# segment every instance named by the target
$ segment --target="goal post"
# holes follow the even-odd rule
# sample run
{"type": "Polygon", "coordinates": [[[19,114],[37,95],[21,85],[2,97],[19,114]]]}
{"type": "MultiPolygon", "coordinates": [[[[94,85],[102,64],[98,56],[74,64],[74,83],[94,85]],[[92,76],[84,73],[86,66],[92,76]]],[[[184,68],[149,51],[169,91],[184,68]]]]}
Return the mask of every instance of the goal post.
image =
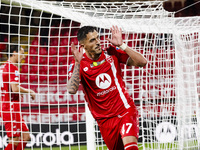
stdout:
{"type": "Polygon", "coordinates": [[[95,133],[95,121],[91,113],[90,112],[89,108],[88,107],[86,103],[85,107],[86,105],[85,109],[86,113],[86,123],[87,139],[87,148],[88,150],[92,150],[96,149],[96,145],[95,141],[96,143],[95,138],[96,140],[95,133]]]}
{"type": "MultiPolygon", "coordinates": [[[[199,42],[199,32],[195,31],[188,33],[187,32],[182,34],[183,35],[177,35],[177,38],[175,39],[176,53],[176,67],[177,79],[176,94],[177,92],[176,102],[177,110],[178,122],[180,149],[182,149],[191,145],[194,145],[195,139],[197,142],[199,148],[200,132],[199,134],[200,128],[199,116],[199,90],[198,92],[199,86],[199,42]],[[191,109],[183,109],[186,108],[188,107],[191,109]],[[181,42],[181,45],[177,44],[181,42]]],[[[198,26],[198,24],[194,24],[194,26],[198,26]]]]}
{"type": "MultiPolygon", "coordinates": [[[[0,33],[4,35],[6,40],[0,44],[8,44],[17,43],[24,47],[26,59],[21,63],[17,63],[20,70],[20,84],[25,87],[33,89],[37,94],[36,101],[31,101],[27,94],[21,102],[21,113],[30,130],[31,140],[26,146],[32,148],[36,147],[41,148],[48,147],[52,150],[55,147],[73,149],[72,148],[93,150],[94,149],[102,150],[106,148],[97,125],[88,109],[84,100],[84,96],[81,85],[76,95],[70,95],[67,91],[67,83],[69,76],[68,72],[71,68],[70,63],[73,58],[71,51],[71,42],[74,42],[78,47],[78,42],[76,35],[79,28],[86,25],[94,26],[98,28],[102,48],[107,47],[110,43],[105,39],[111,36],[110,28],[113,24],[119,26],[123,32],[122,37],[125,43],[146,57],[148,63],[146,67],[140,68],[121,65],[125,84],[139,111],[140,132],[138,141],[140,149],[148,150],[155,149],[159,150],[170,149],[174,150],[185,149],[196,149],[200,148],[199,144],[200,138],[199,108],[200,84],[200,45],[199,28],[200,17],[175,18],[173,13],[164,10],[162,1],[132,2],[61,2],[29,0],[1,0],[1,16],[6,20],[1,20],[0,24],[6,26],[5,30],[0,33]]],[[[5,130],[2,130],[0,137],[0,148],[3,148],[6,144],[5,130]]],[[[1,48],[1,58],[10,53],[1,48]]]]}

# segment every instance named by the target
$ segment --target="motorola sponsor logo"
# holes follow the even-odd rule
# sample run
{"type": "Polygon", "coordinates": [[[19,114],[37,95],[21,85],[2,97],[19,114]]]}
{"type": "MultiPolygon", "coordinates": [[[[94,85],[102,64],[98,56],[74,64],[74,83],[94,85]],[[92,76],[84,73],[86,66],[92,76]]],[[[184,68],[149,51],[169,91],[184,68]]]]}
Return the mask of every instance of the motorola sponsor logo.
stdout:
{"type": "Polygon", "coordinates": [[[173,142],[175,138],[177,135],[176,127],[171,123],[169,122],[163,122],[159,124],[158,125],[156,128],[156,136],[157,140],[161,143],[168,143],[173,142]]]}
{"type": "MultiPolygon", "coordinates": [[[[56,133],[49,132],[43,133],[34,134],[30,134],[31,138],[31,139],[27,144],[26,146],[29,147],[39,147],[42,143],[45,146],[51,146],[55,145],[59,146],[60,145],[64,145],[75,144],[74,137],[72,133],[68,131],[65,131],[61,133],[59,129],[56,129],[56,133]]],[[[8,139],[7,135],[3,137],[0,136],[0,148],[2,148],[8,144],[8,139]]]]}
{"type": "Polygon", "coordinates": [[[116,86],[109,87],[111,86],[112,79],[111,81],[111,79],[110,75],[107,74],[107,73],[103,73],[97,76],[95,81],[98,88],[99,87],[101,89],[107,89],[105,90],[104,90],[100,92],[97,93],[97,96],[101,96],[113,91],[114,90],[116,89],[116,86]],[[108,89],[106,88],[110,88],[108,89]]]}
{"type": "MultiPolygon", "coordinates": [[[[156,128],[155,135],[157,140],[161,143],[170,143],[178,139],[178,133],[177,129],[175,125],[169,122],[161,122],[163,123],[159,123],[156,128]]],[[[193,124],[194,125],[183,125],[179,131],[180,133],[180,137],[184,139],[197,139],[198,129],[197,125],[193,124]]]]}
{"type": "Polygon", "coordinates": [[[95,81],[98,88],[99,87],[101,89],[106,89],[110,87],[111,83],[111,78],[107,73],[104,73],[100,74],[97,76],[95,81]]]}
{"type": "Polygon", "coordinates": [[[101,96],[113,91],[114,90],[116,89],[116,86],[113,86],[107,90],[105,90],[101,92],[97,93],[97,96],[101,96]]]}

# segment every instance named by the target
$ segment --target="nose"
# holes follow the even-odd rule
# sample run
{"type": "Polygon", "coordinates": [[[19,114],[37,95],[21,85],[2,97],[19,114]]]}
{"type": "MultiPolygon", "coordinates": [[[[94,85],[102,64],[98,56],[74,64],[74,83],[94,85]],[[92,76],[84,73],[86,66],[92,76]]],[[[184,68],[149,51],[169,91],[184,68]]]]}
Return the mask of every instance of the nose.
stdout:
{"type": "Polygon", "coordinates": [[[101,39],[97,38],[97,44],[100,44],[100,40],[101,39]]]}

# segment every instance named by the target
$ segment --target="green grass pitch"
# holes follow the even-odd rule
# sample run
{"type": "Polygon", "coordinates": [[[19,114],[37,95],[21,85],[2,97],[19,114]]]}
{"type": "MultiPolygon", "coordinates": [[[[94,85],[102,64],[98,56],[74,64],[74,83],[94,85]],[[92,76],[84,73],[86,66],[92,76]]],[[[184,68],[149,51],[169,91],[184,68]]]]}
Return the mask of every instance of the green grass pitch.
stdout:
{"type": "MultiPolygon", "coordinates": [[[[71,146],[69,149],[69,146],[63,146],[62,145],[61,150],[87,150],[87,146],[71,146]]],[[[35,148],[31,149],[32,148],[27,148],[24,150],[60,150],[60,147],[52,147],[52,149],[50,148],[41,148],[43,149],[39,148],[35,148]]],[[[101,148],[97,150],[107,150],[106,146],[105,148],[101,149],[103,148],[101,148]]]]}
{"type": "MultiPolygon", "coordinates": [[[[61,150],[87,150],[87,146],[71,146],[69,149],[69,146],[63,146],[62,145],[61,150]]],[[[52,149],[50,148],[41,148],[43,149],[39,148],[35,148],[31,149],[32,148],[27,148],[24,150],[60,150],[60,147],[52,147],[52,149]]],[[[104,148],[99,148],[95,150],[107,150],[107,148],[105,145],[104,148]]],[[[138,144],[138,147],[141,147],[141,144],[138,144]]],[[[139,148],[139,150],[142,150],[144,148],[139,148]]]]}
{"type": "MultiPolygon", "coordinates": [[[[61,149],[59,148],[61,147],[43,148],[25,148],[25,150],[82,150],[87,150],[87,146],[85,145],[81,146],[71,146],[69,149],[69,146],[62,146],[61,149]]],[[[168,143],[169,144],[162,144],[154,143],[152,144],[145,144],[145,146],[148,150],[152,150],[156,149],[154,150],[165,149],[172,149],[172,147],[176,149],[177,150],[178,150],[178,148],[177,143],[172,144],[168,143]]],[[[198,145],[196,142],[192,142],[188,145],[190,146],[186,145],[188,146],[186,147],[192,147],[192,150],[197,150],[198,148],[199,150],[198,145]]],[[[102,149],[102,147],[95,149],[98,150],[107,150],[107,148],[105,145],[102,149]]],[[[139,150],[143,150],[143,147],[141,143],[138,144],[139,150]]]]}

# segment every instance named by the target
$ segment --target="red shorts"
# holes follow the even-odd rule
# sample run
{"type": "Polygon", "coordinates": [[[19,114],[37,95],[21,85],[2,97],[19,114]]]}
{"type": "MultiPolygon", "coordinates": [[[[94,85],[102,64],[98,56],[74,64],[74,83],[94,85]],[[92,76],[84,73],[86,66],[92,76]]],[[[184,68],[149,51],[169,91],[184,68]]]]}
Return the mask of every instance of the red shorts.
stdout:
{"type": "Polygon", "coordinates": [[[138,112],[135,106],[133,106],[133,107],[123,114],[122,114],[117,117],[111,118],[106,120],[101,123],[101,121],[97,124],[99,124],[100,131],[103,138],[109,150],[124,150],[124,146],[122,140],[123,137],[130,136],[135,136],[138,140],[139,132],[139,123],[138,112]]]}
{"type": "Polygon", "coordinates": [[[24,131],[25,132],[29,131],[28,127],[23,119],[21,115],[20,109],[17,108],[19,108],[19,104],[16,104],[14,107],[16,108],[6,111],[5,110],[2,112],[2,116],[5,127],[6,132],[8,137],[20,137],[22,132],[24,131]]]}

